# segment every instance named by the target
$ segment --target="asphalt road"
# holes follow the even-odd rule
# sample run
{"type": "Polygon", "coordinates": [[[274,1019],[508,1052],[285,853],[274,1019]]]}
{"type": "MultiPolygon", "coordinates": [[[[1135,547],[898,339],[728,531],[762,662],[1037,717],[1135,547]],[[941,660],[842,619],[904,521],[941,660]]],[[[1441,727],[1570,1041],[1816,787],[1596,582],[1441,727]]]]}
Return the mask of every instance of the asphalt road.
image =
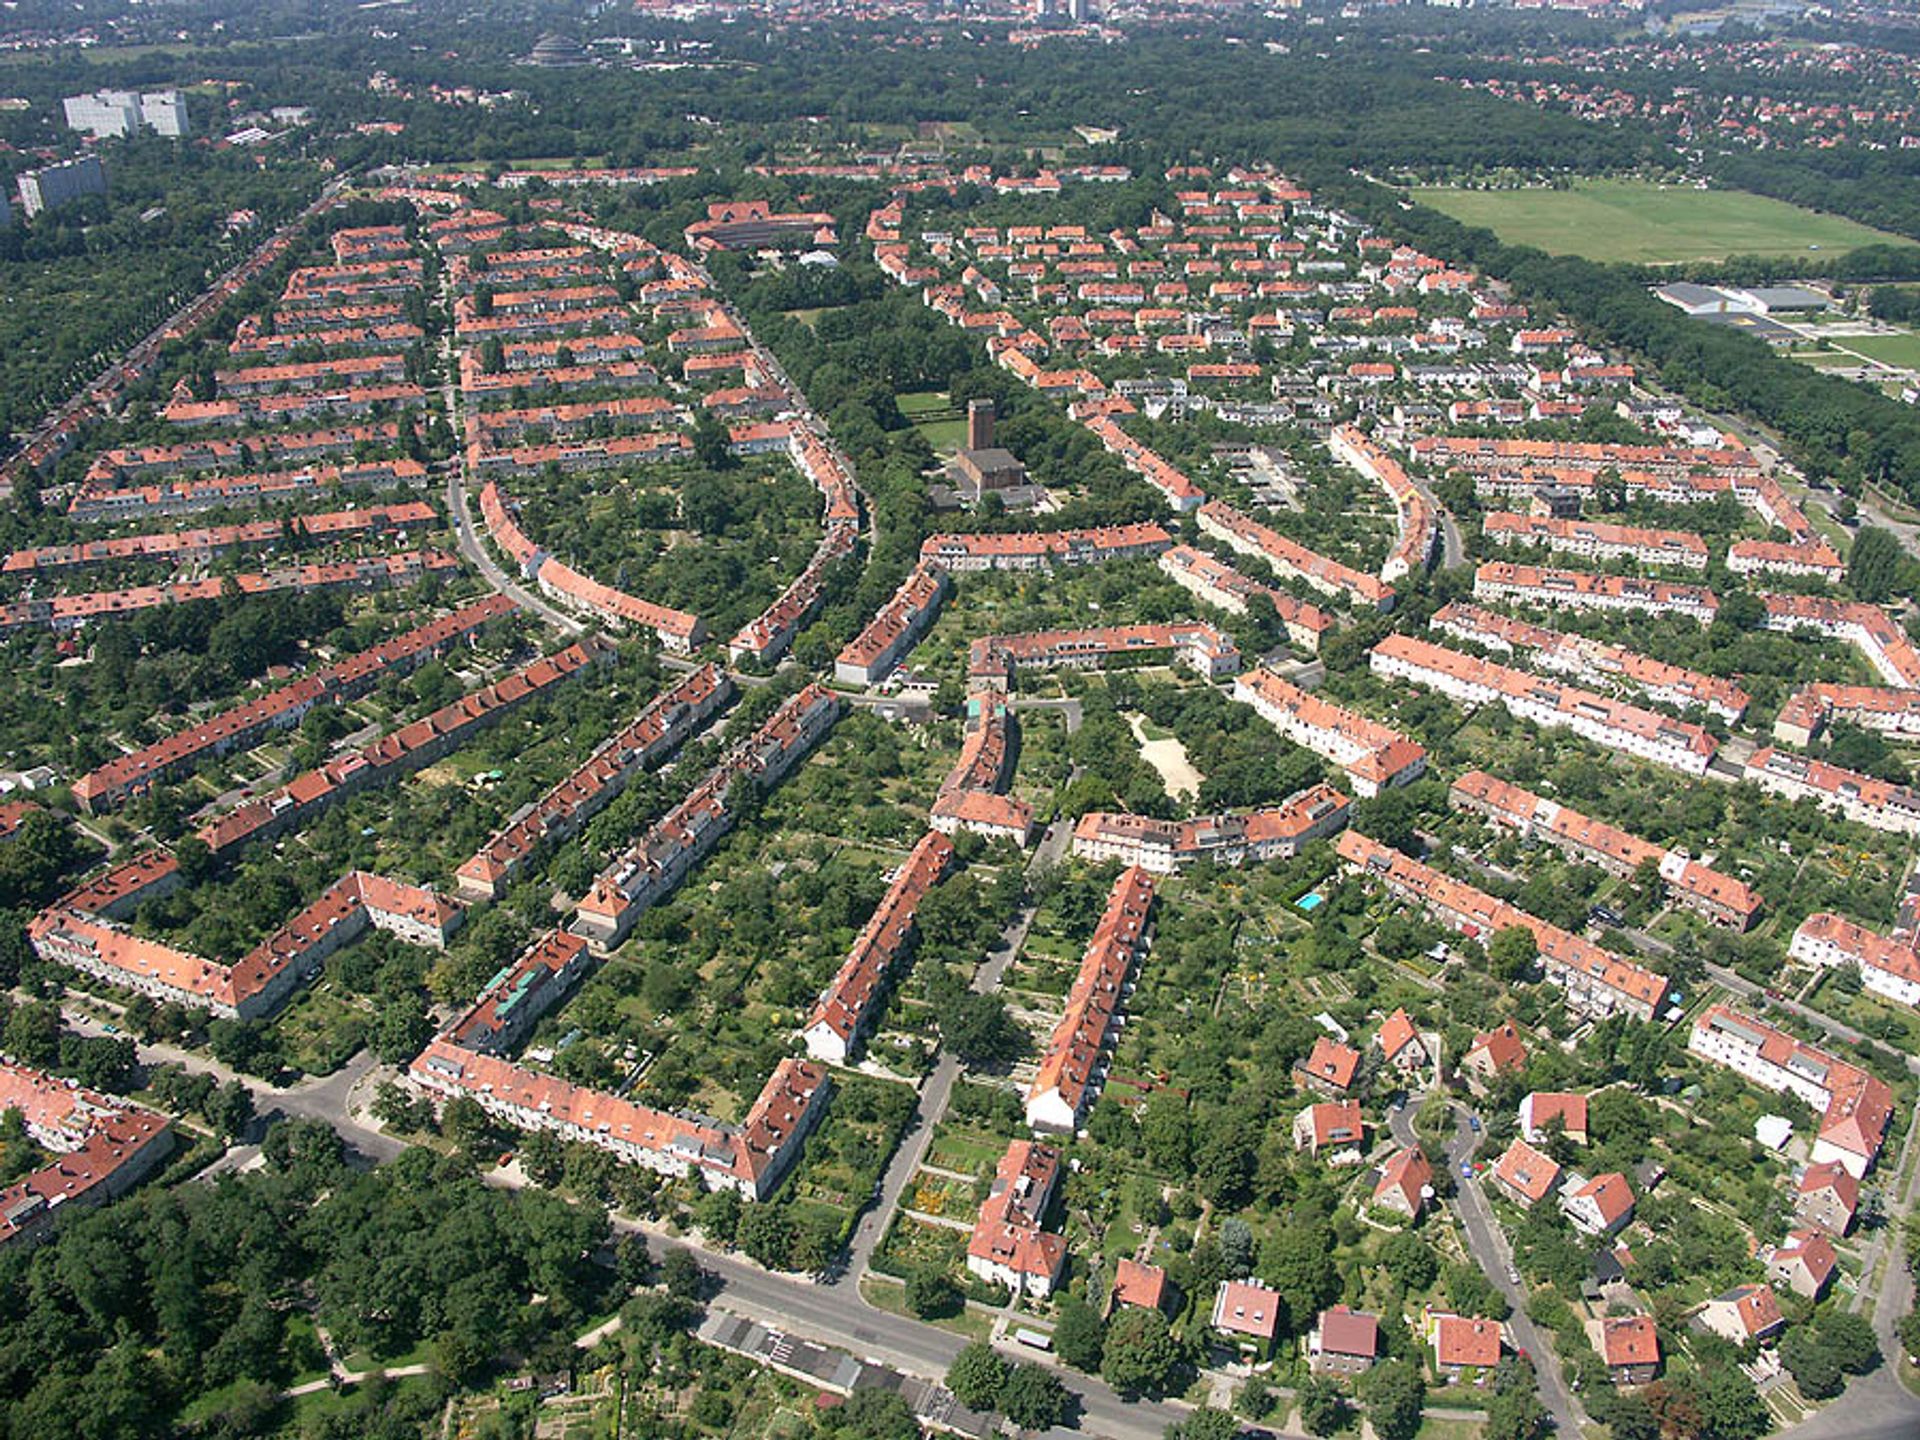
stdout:
{"type": "MultiPolygon", "coordinates": [[[[1765,1005],[1779,1008],[1821,1030],[1829,1037],[1853,1045],[1863,1044],[1868,1039],[1860,1031],[1790,998],[1765,996],[1765,1005]]],[[[1764,995],[1763,989],[1734,972],[1708,963],[1704,968],[1713,980],[1735,994],[1750,1000],[1764,995]]],[[[1909,1056],[1904,1057],[1908,1070],[1920,1076],[1920,1057],[1909,1056]]]]}
{"type": "Polygon", "coordinates": [[[1857,1292],[1853,1306],[1858,1311],[1870,1296],[1874,1301],[1873,1325],[1883,1358],[1878,1369],[1849,1383],[1842,1397],[1783,1434],[1790,1440],[1911,1440],[1920,1434],[1920,1399],[1903,1387],[1895,1371],[1906,1363],[1894,1328],[1915,1303],[1915,1281],[1902,1261],[1899,1237],[1915,1198],[1916,1179],[1912,1163],[1916,1147],[1916,1129],[1910,1126],[1895,1177],[1887,1184],[1887,1223],[1870,1246],[1864,1274],[1871,1276],[1876,1258],[1883,1249],[1892,1248],[1878,1292],[1857,1292]]]}
{"type": "MultiPolygon", "coordinates": [[[[943,1329],[873,1309],[858,1298],[857,1288],[847,1285],[827,1287],[768,1272],[738,1258],[696,1250],[696,1256],[712,1275],[717,1286],[712,1305],[795,1335],[843,1348],[864,1359],[924,1377],[941,1378],[967,1341],[943,1329]]],[[[1098,1379],[1052,1365],[1081,1406],[1078,1430],[1057,1429],[1045,1433],[1060,1440],[1091,1435],[1116,1440],[1160,1440],[1166,1428],[1191,1413],[1186,1407],[1165,1402],[1124,1400],[1098,1379]]],[[[676,1242],[631,1222],[617,1221],[615,1228],[644,1236],[656,1256],[676,1247],[676,1242]]],[[[1051,1363],[1047,1357],[1033,1351],[1023,1357],[1039,1363],[1051,1363]]]]}
{"type": "MultiPolygon", "coordinates": [[[[1525,1350],[1533,1362],[1541,1400],[1552,1415],[1559,1435],[1570,1437],[1582,1436],[1588,1420],[1566,1385],[1556,1351],[1525,1314],[1526,1290],[1508,1276],[1516,1273],[1507,1239],[1475,1182],[1461,1177],[1460,1164],[1472,1161],[1484,1133],[1472,1130],[1465,1108],[1453,1106],[1457,1129],[1447,1151],[1447,1165],[1454,1184],[1454,1195],[1448,1202],[1462,1225],[1470,1254],[1494,1287],[1504,1295],[1514,1310],[1506,1323],[1516,1345],[1525,1350]]],[[[1389,1111],[1389,1127],[1397,1141],[1410,1146],[1418,1143],[1413,1127],[1412,1101],[1404,1108],[1389,1111]]]]}
{"type": "MultiPolygon", "coordinates": [[[[253,1095],[256,1112],[263,1117],[276,1110],[290,1117],[320,1121],[331,1127],[349,1147],[376,1164],[393,1160],[408,1147],[403,1143],[352,1118],[351,1092],[380,1067],[370,1052],[363,1050],[331,1075],[306,1078],[288,1087],[277,1087],[255,1077],[243,1075],[202,1054],[166,1044],[135,1042],[136,1056],[143,1065],[172,1064],[192,1073],[209,1075],[223,1083],[238,1079],[253,1095]]],[[[109,1034],[104,1024],[87,1012],[63,1004],[62,1013],[65,1026],[76,1033],[97,1036],[109,1034]]]]}
{"type": "MultiPolygon", "coordinates": [[[[495,590],[571,635],[583,634],[586,627],[578,620],[519,583],[498,564],[475,529],[466,502],[466,446],[456,443],[455,453],[447,463],[446,503],[460,554],[475,567],[495,590]]],[[[441,345],[441,362],[446,368],[447,379],[442,387],[442,399],[449,429],[457,438],[464,433],[460,424],[458,371],[453,342],[449,336],[441,345]]],[[[443,302],[450,297],[449,282],[443,279],[441,293],[443,302]]]]}
{"type": "Polygon", "coordinates": [[[1409,473],[1407,479],[1438,517],[1442,544],[1441,568],[1448,570],[1458,567],[1466,562],[1465,548],[1457,520],[1441,503],[1426,481],[1409,473]]]}

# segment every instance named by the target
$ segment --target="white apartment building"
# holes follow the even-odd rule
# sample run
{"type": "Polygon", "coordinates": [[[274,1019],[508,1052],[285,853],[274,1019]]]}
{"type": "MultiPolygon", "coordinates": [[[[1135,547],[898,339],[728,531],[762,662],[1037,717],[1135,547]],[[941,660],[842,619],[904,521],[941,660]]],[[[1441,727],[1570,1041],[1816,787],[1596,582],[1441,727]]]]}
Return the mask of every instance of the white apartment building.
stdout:
{"type": "Polygon", "coordinates": [[[1857,965],[1866,990],[1906,1006],[1920,1008],[1920,954],[1909,944],[1885,937],[1830,912],[1811,914],[1795,932],[1789,953],[1795,960],[1824,969],[1851,963],[1857,965]]]}
{"type": "Polygon", "coordinates": [[[1704,775],[1719,746],[1703,728],[1583,690],[1539,678],[1404,635],[1390,635],[1372,650],[1370,664],[1374,673],[1430,687],[1466,705],[1501,703],[1515,716],[1548,728],[1566,728],[1598,745],[1695,776],[1704,775]]]}

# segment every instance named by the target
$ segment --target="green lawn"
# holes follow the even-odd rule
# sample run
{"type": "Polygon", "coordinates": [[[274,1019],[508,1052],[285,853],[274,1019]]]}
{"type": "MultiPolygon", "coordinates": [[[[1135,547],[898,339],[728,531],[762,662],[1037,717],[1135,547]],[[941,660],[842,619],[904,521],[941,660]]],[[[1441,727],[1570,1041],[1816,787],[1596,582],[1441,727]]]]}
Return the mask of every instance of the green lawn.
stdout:
{"type": "Polygon", "coordinates": [[[1920,335],[1907,332],[1895,335],[1856,337],[1835,337],[1832,342],[1836,346],[1887,364],[1910,369],[1920,369],[1920,335]]]}
{"type": "Polygon", "coordinates": [[[961,419],[921,422],[916,427],[936,454],[942,456],[949,456],[958,450],[966,440],[967,422],[961,419]]]}
{"type": "Polygon", "coordinates": [[[931,412],[945,411],[950,408],[951,402],[947,393],[938,391],[899,392],[896,397],[897,405],[903,416],[913,419],[931,412]]]}
{"type": "Polygon", "coordinates": [[[1472,191],[1448,187],[1420,188],[1417,198],[1471,225],[1492,229],[1506,242],[1533,245],[1553,253],[1582,255],[1599,261],[1666,264],[1744,254],[1779,256],[1804,253],[1844,251],[1874,243],[1903,243],[1897,238],[1839,217],[1821,214],[1747,192],[1670,188],[1643,181],[1588,180],[1565,190],[1472,191]]]}

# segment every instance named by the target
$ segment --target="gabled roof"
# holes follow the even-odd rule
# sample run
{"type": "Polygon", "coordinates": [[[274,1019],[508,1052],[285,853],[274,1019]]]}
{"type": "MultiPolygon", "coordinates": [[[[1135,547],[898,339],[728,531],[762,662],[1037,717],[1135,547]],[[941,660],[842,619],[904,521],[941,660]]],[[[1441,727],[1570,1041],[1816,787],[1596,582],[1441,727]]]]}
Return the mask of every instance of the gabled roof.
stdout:
{"type": "Polygon", "coordinates": [[[1759,1337],[1785,1323],[1784,1318],[1773,1290],[1765,1285],[1751,1284],[1736,1288],[1717,1297],[1713,1303],[1731,1306],[1747,1338],[1759,1337]]]}
{"type": "Polygon", "coordinates": [[[1803,1265],[1817,1287],[1823,1287],[1838,1265],[1837,1256],[1831,1243],[1822,1231],[1810,1228],[1793,1232],[1781,1245],[1774,1248],[1769,1258],[1772,1265],[1803,1265]]]}
{"type": "Polygon", "coordinates": [[[1113,1292],[1115,1302],[1145,1308],[1158,1308],[1164,1296],[1167,1282],[1166,1271],[1160,1267],[1123,1257],[1117,1262],[1113,1292]]]}
{"type": "Polygon", "coordinates": [[[1383,1021],[1377,1038],[1384,1058],[1391,1062],[1409,1043],[1416,1043],[1419,1038],[1416,1027],[1403,1009],[1397,1009],[1383,1021]]]}
{"type": "Polygon", "coordinates": [[[1278,1293],[1256,1283],[1244,1281],[1227,1281],[1220,1286],[1213,1311],[1212,1326],[1220,1330],[1270,1341],[1276,1333],[1282,1300],[1278,1293]]]}
{"type": "Polygon", "coordinates": [[[1323,1352],[1338,1355],[1372,1358],[1379,1352],[1379,1320],[1373,1315],[1354,1311],[1343,1305],[1337,1305],[1325,1311],[1319,1316],[1320,1347],[1323,1352]]]}
{"type": "Polygon", "coordinates": [[[1588,1097],[1577,1093],[1561,1092],[1532,1092],[1522,1100],[1521,1115],[1524,1126],[1540,1131],[1557,1118],[1567,1133],[1585,1134],[1588,1128],[1588,1097]]]}
{"type": "Polygon", "coordinates": [[[1374,1192],[1376,1202],[1391,1193],[1397,1193],[1402,1196],[1408,1209],[1417,1214],[1424,1202],[1422,1191],[1433,1179],[1432,1165],[1418,1147],[1410,1147],[1393,1156],[1386,1164],[1374,1192]]]}
{"type": "Polygon", "coordinates": [[[1315,1150],[1331,1145],[1359,1145],[1363,1137],[1363,1120],[1359,1103],[1352,1101],[1318,1103],[1311,1106],[1303,1113],[1309,1117],[1315,1150]]]}
{"type": "Polygon", "coordinates": [[[1496,1071],[1516,1070],[1526,1062],[1526,1049],[1520,1033],[1510,1018],[1492,1031],[1477,1033],[1467,1052],[1467,1058],[1481,1053],[1496,1071]]]}
{"type": "Polygon", "coordinates": [[[1502,1345],[1502,1327],[1498,1321],[1438,1313],[1433,1317],[1436,1362],[1441,1366],[1491,1368],[1498,1363],[1502,1345]]]}
{"type": "Polygon", "coordinates": [[[1494,1176],[1504,1184],[1527,1197],[1530,1202],[1537,1202],[1552,1192],[1559,1179],[1560,1167],[1553,1160],[1522,1140],[1516,1139],[1495,1166],[1494,1176]]]}
{"type": "Polygon", "coordinates": [[[1610,1367],[1640,1366],[1657,1364],[1661,1358],[1656,1327],[1650,1316],[1638,1315],[1606,1318],[1601,1323],[1600,1353],[1605,1364],[1610,1367]]]}
{"type": "Polygon", "coordinates": [[[1296,1068],[1303,1076],[1344,1090],[1352,1084],[1361,1058],[1359,1051],[1328,1036],[1322,1035],[1317,1039],[1309,1056],[1297,1064],[1296,1068]]]}
{"type": "Polygon", "coordinates": [[[1819,1164],[1809,1165],[1801,1175],[1797,1184],[1797,1192],[1804,1196],[1826,1191],[1832,1192],[1850,1213],[1857,1208],[1860,1182],[1837,1161],[1830,1161],[1819,1164]]]}
{"type": "Polygon", "coordinates": [[[1624,1176],[1616,1172],[1610,1172],[1596,1177],[1575,1192],[1574,1199],[1590,1201],[1608,1229],[1618,1224],[1633,1211],[1635,1201],[1630,1187],[1624,1176]]]}

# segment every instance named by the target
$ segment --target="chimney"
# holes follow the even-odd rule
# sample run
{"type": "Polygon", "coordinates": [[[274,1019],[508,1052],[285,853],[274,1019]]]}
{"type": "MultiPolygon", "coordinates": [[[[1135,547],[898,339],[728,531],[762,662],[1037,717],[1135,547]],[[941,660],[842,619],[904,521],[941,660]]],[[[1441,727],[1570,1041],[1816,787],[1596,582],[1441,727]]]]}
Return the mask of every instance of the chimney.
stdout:
{"type": "Polygon", "coordinates": [[[967,415],[968,427],[967,449],[976,451],[990,449],[994,444],[994,425],[995,413],[994,402],[989,399],[976,399],[969,402],[967,415]]]}

